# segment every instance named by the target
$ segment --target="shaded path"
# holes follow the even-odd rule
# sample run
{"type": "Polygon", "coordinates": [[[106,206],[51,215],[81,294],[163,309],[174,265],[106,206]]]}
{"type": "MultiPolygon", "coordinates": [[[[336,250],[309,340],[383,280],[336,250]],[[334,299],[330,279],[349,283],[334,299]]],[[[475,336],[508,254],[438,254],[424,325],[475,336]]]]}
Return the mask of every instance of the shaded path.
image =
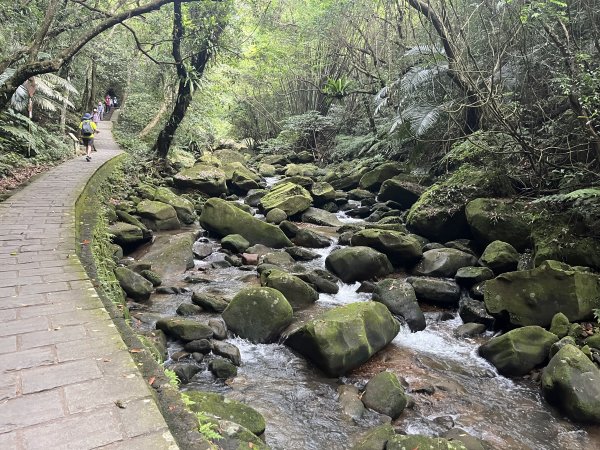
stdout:
{"type": "Polygon", "coordinates": [[[75,218],[74,205],[88,180],[102,164],[120,153],[110,133],[112,122],[101,122],[92,162],[87,162],[81,156],[58,166],[0,204],[0,449],[85,449],[98,448],[131,450],[173,449],[177,448],[150,391],[76,255],[75,218]]]}

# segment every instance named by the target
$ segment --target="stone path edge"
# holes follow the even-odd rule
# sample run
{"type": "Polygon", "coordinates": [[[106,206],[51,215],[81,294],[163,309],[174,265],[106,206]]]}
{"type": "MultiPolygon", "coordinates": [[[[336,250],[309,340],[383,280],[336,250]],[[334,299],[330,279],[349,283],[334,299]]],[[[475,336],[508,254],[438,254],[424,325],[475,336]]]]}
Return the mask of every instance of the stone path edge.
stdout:
{"type": "MultiPolygon", "coordinates": [[[[185,450],[208,450],[212,448],[197,430],[197,418],[185,406],[177,389],[171,386],[162,366],[151,356],[150,352],[144,351],[130,353],[139,370],[146,381],[155,378],[151,386],[157,405],[180,449],[185,450]]],[[[103,163],[89,179],[81,191],[75,204],[75,210],[76,236],[79,243],[82,236],[91,236],[97,220],[99,209],[93,204],[84,200],[90,196],[90,192],[95,190],[105,182],[107,177],[114,173],[129,155],[121,154],[103,163]],[[81,220],[85,215],[88,220],[81,220]]],[[[127,322],[122,311],[117,308],[116,304],[98,283],[94,283],[95,288],[98,295],[125,343],[129,349],[144,349],[144,346],[127,322]]],[[[95,280],[97,271],[91,252],[91,245],[77,245],[79,259],[90,279],[95,280]]],[[[96,199],[99,204],[101,199],[96,199]]]]}

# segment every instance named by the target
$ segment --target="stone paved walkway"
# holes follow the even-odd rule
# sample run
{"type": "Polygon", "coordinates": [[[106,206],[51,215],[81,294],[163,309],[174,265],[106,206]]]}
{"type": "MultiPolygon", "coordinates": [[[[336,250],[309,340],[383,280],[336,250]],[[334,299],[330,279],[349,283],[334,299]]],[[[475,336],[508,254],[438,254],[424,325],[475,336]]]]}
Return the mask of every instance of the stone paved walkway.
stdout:
{"type": "Polygon", "coordinates": [[[74,205],[86,182],[101,165],[120,153],[110,134],[111,122],[102,122],[96,145],[98,152],[93,154],[92,163],[80,157],[58,166],[0,204],[0,449],[128,449],[177,449],[174,441],[146,383],[140,373],[76,255],[74,205]]]}

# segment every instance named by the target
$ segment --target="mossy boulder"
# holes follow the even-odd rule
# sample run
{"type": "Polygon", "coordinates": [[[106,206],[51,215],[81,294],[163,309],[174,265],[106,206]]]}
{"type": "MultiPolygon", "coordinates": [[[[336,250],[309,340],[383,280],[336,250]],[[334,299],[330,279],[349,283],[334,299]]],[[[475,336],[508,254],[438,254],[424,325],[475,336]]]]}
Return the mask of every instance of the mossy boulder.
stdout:
{"type": "Polygon", "coordinates": [[[550,327],[549,331],[554,334],[560,339],[568,335],[570,324],[569,320],[564,314],[559,312],[553,316],[550,327]]]}
{"type": "Polygon", "coordinates": [[[229,149],[219,149],[213,152],[213,156],[219,160],[224,166],[228,164],[234,163],[245,164],[246,160],[245,156],[241,153],[235,150],[229,149]]]}
{"type": "Polygon", "coordinates": [[[129,297],[135,300],[148,300],[153,290],[153,286],[151,282],[146,279],[141,275],[125,267],[118,267],[114,269],[114,273],[120,285],[129,297]]]}
{"type": "Polygon", "coordinates": [[[272,177],[276,175],[277,171],[276,167],[274,165],[262,163],[258,165],[258,171],[261,176],[266,177],[272,177]]]}
{"type": "Polygon", "coordinates": [[[421,243],[412,235],[400,232],[377,229],[364,229],[352,235],[351,242],[351,246],[363,246],[370,247],[385,254],[392,263],[409,266],[420,260],[423,255],[421,243]]]}
{"type": "Polygon", "coordinates": [[[407,405],[408,398],[396,375],[390,372],[381,372],[370,379],[365,388],[362,398],[364,405],[368,408],[390,417],[394,420],[398,418],[407,405]]]}
{"type": "Polygon", "coordinates": [[[235,377],[237,374],[237,368],[229,359],[219,357],[211,360],[208,365],[208,368],[211,372],[216,378],[225,380],[231,378],[235,377]]]}
{"type": "Polygon", "coordinates": [[[246,251],[250,246],[250,242],[242,236],[238,234],[231,234],[224,237],[221,241],[221,245],[223,249],[229,250],[235,253],[242,253],[246,251]]]}
{"type": "Polygon", "coordinates": [[[330,376],[340,376],[368,361],[370,357],[387,345],[399,332],[400,326],[384,305],[376,302],[358,302],[349,305],[333,308],[307,323],[290,334],[285,343],[309,359],[330,376]]]}
{"type": "Polygon", "coordinates": [[[358,187],[360,180],[365,173],[370,170],[366,168],[360,168],[350,173],[350,174],[333,179],[326,179],[333,187],[334,189],[347,191],[358,187]]]}
{"type": "Polygon", "coordinates": [[[386,279],[381,281],[377,284],[373,293],[373,300],[384,304],[392,314],[402,317],[408,325],[411,331],[415,332],[425,329],[426,325],[425,317],[418,303],[414,289],[411,284],[399,279],[386,279]]]}
{"type": "Polygon", "coordinates": [[[154,200],[162,202],[171,205],[176,211],[178,219],[185,224],[190,224],[195,221],[196,217],[194,204],[190,201],[174,193],[169,189],[164,187],[160,187],[155,190],[154,196],[154,200]]]}
{"type": "Polygon", "coordinates": [[[407,216],[407,228],[417,234],[438,242],[445,242],[454,239],[468,237],[470,232],[465,213],[466,204],[476,198],[490,196],[500,196],[512,193],[512,188],[505,171],[495,167],[490,167],[485,171],[467,163],[451,174],[446,180],[436,183],[425,191],[411,208],[407,216]]]}
{"type": "MultiPolygon", "coordinates": [[[[316,232],[309,229],[299,229],[293,238],[294,243],[299,246],[311,248],[324,248],[329,247],[331,243],[330,239],[326,237],[321,234],[316,232]]],[[[288,225],[284,230],[289,232],[292,230],[288,225]]]]}
{"type": "Polygon", "coordinates": [[[335,190],[332,185],[326,182],[314,182],[310,189],[310,192],[316,206],[321,206],[328,202],[335,200],[336,196],[335,190]]]}
{"type": "Polygon", "coordinates": [[[500,316],[507,314],[511,324],[519,326],[532,325],[549,326],[555,313],[562,312],[571,322],[584,320],[592,318],[594,308],[600,308],[600,276],[587,272],[580,272],[565,264],[555,261],[546,261],[538,267],[531,270],[505,273],[492,280],[486,281],[484,287],[484,299],[486,307],[492,315],[500,316]]]}
{"type": "Polygon", "coordinates": [[[167,230],[178,229],[181,225],[177,215],[177,213],[173,206],[159,201],[146,200],[142,200],[136,207],[138,214],[145,225],[154,230],[167,230]]]}
{"type": "Polygon", "coordinates": [[[220,313],[224,311],[228,307],[229,302],[223,298],[217,295],[212,294],[203,292],[194,292],[192,295],[192,302],[202,308],[209,311],[220,313]]]}
{"type": "Polygon", "coordinates": [[[409,277],[405,280],[412,285],[416,295],[419,300],[443,306],[455,306],[460,297],[460,288],[456,282],[451,279],[428,277],[409,277]]]}
{"type": "Polygon", "coordinates": [[[351,448],[351,450],[385,450],[387,442],[395,435],[395,430],[391,424],[383,424],[372,429],[359,438],[359,439],[351,448]]]}
{"type": "Polygon", "coordinates": [[[541,383],[543,396],[548,402],[555,405],[572,420],[580,422],[600,423],[600,370],[583,352],[573,345],[567,344],[556,353],[542,373],[541,383]]]}
{"type": "Polygon", "coordinates": [[[145,235],[142,228],[125,222],[117,222],[109,226],[108,231],[111,235],[111,241],[125,249],[123,250],[129,251],[149,241],[152,236],[145,235]]]}
{"type": "Polygon", "coordinates": [[[227,192],[226,179],[226,174],[222,169],[206,164],[197,164],[190,168],[182,170],[173,177],[173,181],[177,187],[185,189],[193,189],[210,196],[214,195],[217,196],[227,192]]]}
{"type": "Polygon", "coordinates": [[[377,198],[380,202],[392,201],[400,205],[404,209],[409,209],[417,202],[421,195],[425,192],[426,188],[418,184],[407,181],[401,178],[391,178],[391,179],[384,181],[379,191],[377,198]]]}
{"type": "Polygon", "coordinates": [[[479,348],[479,354],[496,367],[501,374],[509,376],[520,376],[528,373],[535,368],[545,363],[548,359],[549,352],[552,345],[558,341],[558,337],[554,334],[547,331],[543,328],[538,326],[525,326],[525,327],[514,329],[500,336],[493,338],[479,348]]]}
{"type": "Polygon", "coordinates": [[[271,223],[277,225],[284,221],[288,218],[287,214],[282,210],[278,208],[275,208],[271,210],[266,214],[265,219],[268,223],[271,223]]]}
{"type": "Polygon", "coordinates": [[[260,207],[267,212],[274,208],[278,208],[282,210],[289,216],[302,212],[310,207],[312,200],[310,193],[302,187],[293,183],[283,183],[271,189],[260,201],[260,207]]]}
{"type": "Polygon", "coordinates": [[[284,329],[291,323],[293,311],[291,306],[282,293],[275,289],[267,287],[252,287],[243,290],[236,294],[223,313],[222,316],[229,330],[243,338],[247,339],[254,343],[266,343],[274,341],[284,329]]]}
{"type": "Polygon", "coordinates": [[[377,191],[385,181],[397,175],[403,171],[403,166],[398,163],[391,162],[379,165],[378,167],[365,173],[360,179],[359,183],[359,187],[366,190],[377,191]]]}
{"type": "Polygon", "coordinates": [[[315,175],[319,168],[312,164],[287,164],[285,171],[285,177],[291,177],[298,176],[311,177],[315,175]]]}
{"type": "Polygon", "coordinates": [[[500,274],[516,270],[519,262],[519,254],[515,248],[508,243],[500,241],[492,241],[485,249],[479,261],[485,266],[489,268],[496,274],[500,274]]]}
{"type": "Polygon", "coordinates": [[[186,270],[194,267],[193,245],[194,241],[195,233],[188,232],[188,233],[179,234],[172,236],[159,236],[153,244],[150,250],[143,257],[140,261],[150,264],[155,272],[164,277],[184,273],[186,270]]]}
{"type": "Polygon", "coordinates": [[[382,277],[392,272],[393,268],[387,256],[369,247],[359,246],[337,249],[329,254],[325,261],[326,267],[330,270],[342,280],[347,283],[367,280],[378,277],[382,277]]]}
{"type": "Polygon", "coordinates": [[[432,437],[421,435],[396,435],[389,439],[386,446],[386,450],[413,450],[417,449],[427,450],[431,449],[438,450],[467,450],[463,443],[459,441],[444,439],[445,438],[432,437]]]}
{"type": "Polygon", "coordinates": [[[484,267],[467,266],[461,268],[456,272],[455,279],[460,286],[470,287],[480,282],[488,280],[494,278],[494,274],[490,268],[484,267]]]}
{"type": "Polygon", "coordinates": [[[231,203],[221,199],[211,198],[205,204],[199,219],[201,226],[208,230],[213,232],[220,236],[226,236],[232,234],[238,234],[242,236],[252,244],[261,244],[275,248],[287,247],[292,245],[291,241],[287,238],[280,228],[262,221],[243,211],[235,206],[231,203]]]}
{"type": "Polygon", "coordinates": [[[171,166],[179,170],[186,168],[194,167],[195,162],[195,156],[191,153],[184,150],[178,149],[172,149],[169,153],[167,158],[171,166]]]}
{"type": "Polygon", "coordinates": [[[191,319],[177,318],[161,318],[156,323],[156,328],[177,339],[188,342],[196,340],[209,339],[213,336],[213,330],[207,325],[191,319]]]}
{"type": "Polygon", "coordinates": [[[238,401],[227,398],[220,394],[206,392],[192,391],[186,391],[185,394],[193,403],[190,404],[190,409],[195,412],[201,412],[212,417],[225,419],[243,426],[256,435],[260,435],[265,432],[266,424],[264,418],[258,411],[238,401]]]}
{"type": "MultiPolygon", "coordinates": [[[[260,176],[245,166],[242,166],[235,169],[232,175],[231,183],[235,189],[243,193],[249,192],[251,190],[260,188],[259,183],[263,180],[260,176]]],[[[237,164],[236,162],[231,164],[237,164]]]]}
{"type": "Polygon", "coordinates": [[[296,276],[290,274],[279,270],[266,270],[261,273],[261,285],[275,289],[282,293],[293,308],[302,308],[310,305],[318,300],[319,294],[310,286],[305,282],[296,276]]]}
{"type": "Polygon", "coordinates": [[[338,227],[342,226],[343,224],[337,217],[336,215],[327,211],[317,208],[311,207],[302,213],[301,218],[302,222],[314,224],[323,226],[338,227]]]}
{"type": "Polygon", "coordinates": [[[246,179],[251,180],[258,182],[261,181],[260,175],[255,172],[247,167],[243,162],[234,161],[234,162],[225,163],[221,168],[225,173],[227,181],[233,181],[236,172],[242,177],[246,179]]]}
{"type": "Polygon", "coordinates": [[[460,268],[477,265],[477,259],[472,254],[451,248],[441,248],[425,251],[421,260],[414,268],[412,272],[416,275],[424,276],[445,277],[454,277],[460,268]]]}
{"type": "Polygon", "coordinates": [[[521,251],[531,246],[531,239],[532,223],[538,209],[530,203],[516,201],[511,199],[477,198],[466,205],[465,212],[468,224],[475,239],[483,246],[497,240],[509,243],[517,250],[521,251]]]}

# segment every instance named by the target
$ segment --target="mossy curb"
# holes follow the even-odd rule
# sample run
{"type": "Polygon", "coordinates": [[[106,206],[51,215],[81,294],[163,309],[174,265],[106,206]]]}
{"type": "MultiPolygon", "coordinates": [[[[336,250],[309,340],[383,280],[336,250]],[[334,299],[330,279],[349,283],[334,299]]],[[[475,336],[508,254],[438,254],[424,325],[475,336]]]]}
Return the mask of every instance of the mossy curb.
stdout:
{"type": "MultiPolygon", "coordinates": [[[[104,163],[88,181],[75,204],[75,229],[77,253],[101,300],[128,348],[146,348],[127,323],[129,315],[122,295],[112,279],[99,280],[99,276],[115,277],[107,268],[111,254],[94,254],[106,250],[106,218],[101,214],[107,180],[111,175],[120,170],[121,166],[128,159],[128,154],[122,154],[104,163]]],[[[208,450],[212,448],[210,443],[203,438],[197,430],[198,426],[197,418],[185,406],[177,389],[171,386],[162,366],[157,363],[149,350],[131,354],[143,377],[147,380],[153,378],[152,388],[158,405],[172,434],[180,448],[184,450],[208,450]]]]}

